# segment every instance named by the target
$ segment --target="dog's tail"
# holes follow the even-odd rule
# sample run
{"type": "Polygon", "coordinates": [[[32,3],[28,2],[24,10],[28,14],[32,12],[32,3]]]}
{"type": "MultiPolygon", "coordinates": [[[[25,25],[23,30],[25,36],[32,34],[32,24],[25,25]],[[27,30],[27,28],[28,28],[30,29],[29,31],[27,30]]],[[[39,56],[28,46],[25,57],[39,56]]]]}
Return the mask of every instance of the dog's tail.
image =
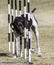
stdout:
{"type": "Polygon", "coordinates": [[[35,8],[30,12],[34,13],[37,8],[35,8]]]}

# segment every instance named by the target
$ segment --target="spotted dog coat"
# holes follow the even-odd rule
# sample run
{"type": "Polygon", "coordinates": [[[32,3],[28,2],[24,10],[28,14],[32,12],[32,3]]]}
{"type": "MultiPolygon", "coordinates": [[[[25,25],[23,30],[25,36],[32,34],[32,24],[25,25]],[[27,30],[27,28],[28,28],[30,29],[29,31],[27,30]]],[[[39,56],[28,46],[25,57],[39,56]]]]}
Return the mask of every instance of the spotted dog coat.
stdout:
{"type": "MultiPolygon", "coordinates": [[[[22,15],[18,15],[17,18],[16,16],[13,23],[11,23],[11,27],[12,26],[14,27],[12,28],[15,32],[15,36],[18,37],[19,36],[23,36],[24,34],[24,28],[25,24],[24,19],[24,14],[20,14],[22,15]]],[[[31,28],[35,35],[37,47],[37,52],[38,50],[37,54],[38,52],[38,56],[41,56],[40,46],[39,41],[39,36],[38,27],[38,23],[35,17],[31,11],[30,16],[30,20],[29,24],[31,27],[31,28]]],[[[27,17],[26,20],[27,21],[28,21],[27,17]]],[[[28,26],[27,24],[26,28],[28,26]]],[[[28,13],[27,14],[28,16],[28,13]]],[[[27,33],[28,33],[28,32],[27,31],[27,33]]]]}

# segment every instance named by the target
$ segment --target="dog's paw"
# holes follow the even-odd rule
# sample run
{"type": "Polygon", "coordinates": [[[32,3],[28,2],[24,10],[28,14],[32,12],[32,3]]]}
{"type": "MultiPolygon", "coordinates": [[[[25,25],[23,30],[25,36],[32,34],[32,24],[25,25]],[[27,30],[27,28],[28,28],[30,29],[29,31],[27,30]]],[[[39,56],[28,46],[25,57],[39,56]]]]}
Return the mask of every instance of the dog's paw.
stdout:
{"type": "Polygon", "coordinates": [[[16,55],[14,55],[13,59],[16,59],[16,55]]]}
{"type": "Polygon", "coordinates": [[[38,57],[42,57],[42,53],[40,51],[38,54],[38,57]]]}
{"type": "Polygon", "coordinates": [[[34,52],[35,50],[35,48],[33,48],[32,47],[31,52],[34,52]]]}

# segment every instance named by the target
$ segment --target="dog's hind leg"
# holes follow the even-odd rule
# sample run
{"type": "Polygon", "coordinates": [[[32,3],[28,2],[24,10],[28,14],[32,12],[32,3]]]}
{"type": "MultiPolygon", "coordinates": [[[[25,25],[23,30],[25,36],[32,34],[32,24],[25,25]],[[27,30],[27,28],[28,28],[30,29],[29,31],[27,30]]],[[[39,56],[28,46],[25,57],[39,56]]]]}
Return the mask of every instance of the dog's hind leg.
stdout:
{"type": "Polygon", "coordinates": [[[33,21],[33,28],[34,26],[33,30],[34,34],[35,34],[37,47],[38,56],[39,58],[42,54],[41,53],[39,41],[39,37],[38,26],[37,22],[34,23],[33,21]]]}
{"type": "Polygon", "coordinates": [[[39,41],[39,34],[38,29],[38,25],[36,24],[35,32],[36,34],[36,38],[37,48],[38,56],[41,56],[41,53],[39,41]]]}

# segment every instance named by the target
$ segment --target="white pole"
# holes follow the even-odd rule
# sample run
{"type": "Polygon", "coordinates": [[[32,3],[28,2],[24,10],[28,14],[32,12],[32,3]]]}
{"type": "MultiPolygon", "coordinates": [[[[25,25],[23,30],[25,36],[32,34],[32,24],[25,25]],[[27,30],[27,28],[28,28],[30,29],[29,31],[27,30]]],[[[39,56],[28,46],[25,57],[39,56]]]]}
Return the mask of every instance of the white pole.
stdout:
{"type": "Polygon", "coordinates": [[[11,52],[11,47],[10,36],[10,0],[8,0],[8,42],[9,52],[11,52]]]}

